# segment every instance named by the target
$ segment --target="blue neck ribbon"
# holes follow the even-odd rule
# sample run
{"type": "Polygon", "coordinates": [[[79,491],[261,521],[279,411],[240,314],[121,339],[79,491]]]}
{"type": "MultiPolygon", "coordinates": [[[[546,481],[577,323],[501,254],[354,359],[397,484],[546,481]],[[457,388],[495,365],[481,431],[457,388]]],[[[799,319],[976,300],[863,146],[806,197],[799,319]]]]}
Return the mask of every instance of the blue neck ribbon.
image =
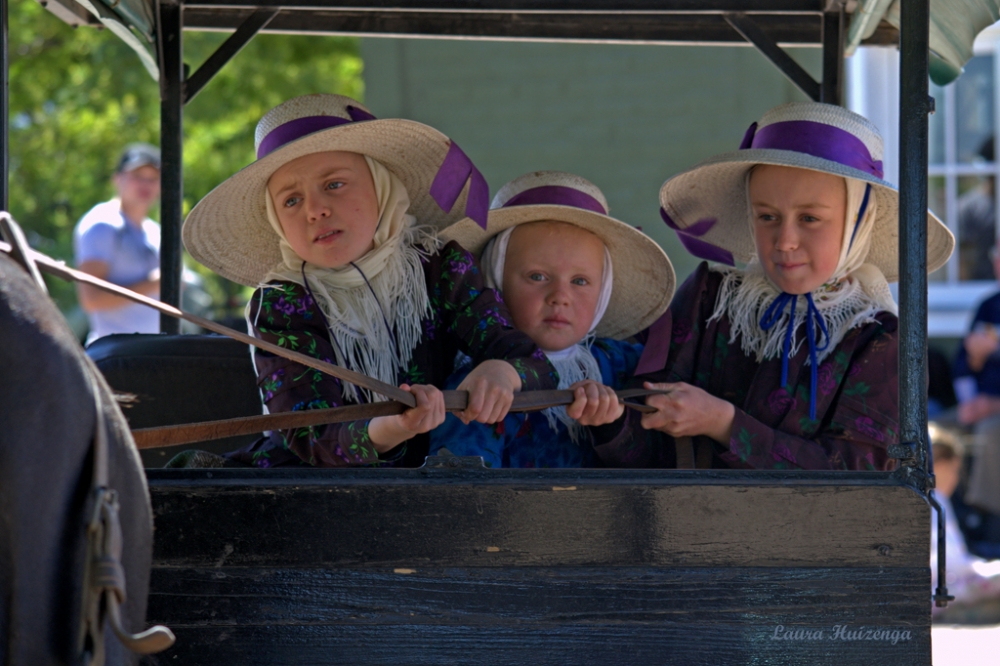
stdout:
{"type": "MultiPolygon", "coordinates": [[[[824,351],[828,348],[830,340],[828,331],[822,316],[815,305],[811,293],[806,293],[807,307],[806,326],[811,368],[810,373],[810,420],[816,420],[817,362],[817,352],[824,351]],[[817,347],[815,325],[818,325],[824,339],[823,347],[817,347]]],[[[795,327],[795,311],[798,296],[782,291],[768,307],[759,323],[763,330],[769,330],[777,324],[788,305],[789,314],[783,346],[781,385],[788,390],[788,362],[791,349],[791,342],[795,327]]],[[[867,185],[857,218],[849,242],[848,252],[854,242],[857,231],[867,209],[871,192],[871,185],[867,185]]]]}
{"type": "MultiPolygon", "coordinates": [[[[815,306],[811,293],[806,293],[805,297],[807,301],[806,328],[810,359],[810,419],[816,420],[817,358],[817,352],[826,350],[829,345],[829,334],[822,316],[815,306]],[[816,324],[824,336],[823,346],[817,346],[816,324]]],[[[792,338],[795,328],[795,311],[798,296],[782,292],[766,310],[760,322],[761,328],[766,331],[777,325],[787,305],[789,315],[783,344],[781,385],[788,390],[788,365],[792,338]]]]}

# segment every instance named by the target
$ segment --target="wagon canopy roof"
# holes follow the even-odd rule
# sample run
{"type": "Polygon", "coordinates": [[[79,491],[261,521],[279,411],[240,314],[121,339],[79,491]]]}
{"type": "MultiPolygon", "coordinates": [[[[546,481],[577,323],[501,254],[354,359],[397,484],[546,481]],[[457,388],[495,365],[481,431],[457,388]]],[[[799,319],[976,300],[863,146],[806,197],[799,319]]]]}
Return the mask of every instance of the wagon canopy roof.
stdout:
{"type": "MultiPolygon", "coordinates": [[[[725,18],[726,13],[746,13],[773,41],[785,45],[821,45],[824,13],[838,11],[841,0],[296,0],[290,5],[284,0],[48,0],[46,7],[66,22],[76,25],[106,25],[134,48],[152,75],[157,76],[157,4],[183,6],[183,29],[232,31],[256,14],[278,12],[266,23],[265,32],[473,39],[744,45],[745,39],[725,18]]],[[[972,54],[972,44],[978,32],[1000,19],[1000,0],[930,0],[931,77],[940,85],[955,80],[972,54]]],[[[859,44],[897,44],[900,0],[845,0],[846,54],[850,55],[859,44]]]]}

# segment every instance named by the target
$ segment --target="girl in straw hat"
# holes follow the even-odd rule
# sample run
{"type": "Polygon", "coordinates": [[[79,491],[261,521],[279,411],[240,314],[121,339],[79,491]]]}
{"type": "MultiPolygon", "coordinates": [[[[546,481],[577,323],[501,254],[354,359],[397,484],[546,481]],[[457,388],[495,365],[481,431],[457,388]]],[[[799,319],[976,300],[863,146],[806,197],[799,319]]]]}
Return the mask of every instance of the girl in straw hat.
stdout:
{"type": "MultiPolygon", "coordinates": [[[[458,348],[472,357],[476,366],[459,388],[471,392],[464,419],[492,423],[504,418],[517,390],[552,388],[557,383],[551,366],[528,337],[512,328],[502,299],[485,285],[473,256],[454,243],[443,244],[436,231],[467,214],[485,224],[487,192],[483,178],[454,142],[432,128],[407,120],[377,120],[356,101],[337,95],[312,95],[288,100],[265,115],[256,130],[257,160],[212,191],[189,215],[182,230],[186,247],[196,259],[226,277],[257,288],[247,307],[247,323],[256,337],[332,362],[412,392],[418,405],[397,416],[272,433],[231,458],[263,467],[303,463],[320,466],[371,464],[389,459],[419,465],[427,453],[426,433],[444,420],[443,386],[458,348]]],[[[278,356],[258,351],[252,355],[266,412],[335,407],[379,398],[278,356]]]]}
{"type": "MultiPolygon", "coordinates": [[[[584,424],[596,425],[615,421],[624,410],[613,391],[631,378],[642,347],[621,340],[646,328],[665,311],[673,291],[674,271],[662,249],[641,232],[607,215],[608,207],[602,191],[581,177],[561,172],[537,172],[524,175],[503,186],[494,199],[485,233],[469,219],[444,232],[475,253],[480,253],[487,285],[502,290],[516,327],[529,335],[559,371],[559,389],[575,388],[576,400],[572,405],[529,414],[512,414],[494,424],[465,427],[452,415],[431,434],[431,453],[445,449],[453,454],[480,456],[492,467],[585,467],[593,465],[592,445],[584,424]]],[[[472,365],[466,363],[449,380],[450,387],[464,382],[472,365]]]]}
{"type": "MultiPolygon", "coordinates": [[[[775,107],[749,128],[740,150],[720,155],[666,181],[660,193],[663,218],[693,254],[720,264],[702,264],[680,289],[667,315],[652,327],[636,381],[671,393],[646,398],[658,411],[602,431],[597,452],[606,463],[627,466],[675,466],[678,462],[713,467],[884,470],[893,466],[886,449],[897,441],[897,309],[887,283],[897,279],[898,195],[881,177],[882,141],[877,129],[865,119],[840,107],[816,103],[797,103],[775,107]],[[746,262],[745,268],[733,268],[734,260],[746,262]]],[[[928,213],[928,271],[942,267],[954,247],[953,237],[940,221],[928,213]]]]}

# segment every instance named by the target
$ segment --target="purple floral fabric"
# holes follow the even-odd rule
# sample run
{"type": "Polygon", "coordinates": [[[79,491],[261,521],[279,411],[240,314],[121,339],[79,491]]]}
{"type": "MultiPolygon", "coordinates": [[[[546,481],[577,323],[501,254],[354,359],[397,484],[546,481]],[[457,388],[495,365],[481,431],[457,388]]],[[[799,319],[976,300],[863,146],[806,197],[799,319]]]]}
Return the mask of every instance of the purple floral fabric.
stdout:
{"type": "MultiPolygon", "coordinates": [[[[423,337],[413,351],[409,367],[399,375],[397,383],[430,384],[443,387],[454,366],[456,351],[462,351],[477,363],[489,359],[509,360],[521,377],[523,390],[554,389],[559,381],[554,369],[530,338],[512,327],[508,310],[497,290],[487,288],[475,258],[453,241],[423,262],[431,306],[430,315],[422,321],[423,337]]],[[[301,464],[327,467],[392,463],[410,466],[421,465],[429,447],[427,435],[416,437],[385,455],[378,455],[368,435],[368,421],[353,422],[272,432],[245,449],[229,455],[236,460],[262,467],[301,464]]],[[[316,303],[301,286],[290,283],[278,283],[253,293],[249,315],[255,337],[336,364],[332,346],[316,303]]],[[[258,349],[255,355],[261,397],[270,413],[345,406],[340,382],[335,378],[258,349]]]]}
{"type": "MultiPolygon", "coordinates": [[[[695,437],[696,443],[709,443],[713,451],[713,467],[769,469],[850,470],[889,470],[896,465],[886,452],[889,446],[898,442],[898,355],[897,318],[889,313],[879,313],[877,321],[851,330],[819,366],[817,374],[816,421],[809,418],[810,367],[805,343],[789,362],[789,389],[781,387],[781,358],[760,362],[742,352],[739,339],[730,344],[730,323],[727,316],[709,323],[722,277],[703,263],[679,289],[665,317],[672,318],[670,350],[661,370],[635,377],[631,385],[641,385],[642,381],[690,383],[735,405],[736,409],[730,442],[720,443],[705,437],[695,437]]],[[[625,420],[596,430],[598,456],[608,465],[632,467],[676,467],[674,439],[660,432],[642,430],[637,415],[626,412],[625,420]]]]}

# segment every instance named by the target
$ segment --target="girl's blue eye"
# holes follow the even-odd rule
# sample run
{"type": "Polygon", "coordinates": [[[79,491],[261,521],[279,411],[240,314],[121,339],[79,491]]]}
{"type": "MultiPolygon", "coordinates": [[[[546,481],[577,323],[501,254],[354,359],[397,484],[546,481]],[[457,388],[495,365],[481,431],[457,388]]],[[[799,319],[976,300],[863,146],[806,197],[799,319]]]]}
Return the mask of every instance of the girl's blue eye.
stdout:
{"type": "Polygon", "coordinates": [[[541,281],[545,279],[543,274],[539,273],[532,273],[528,276],[530,280],[535,281],[541,281]]]}
{"type": "Polygon", "coordinates": [[[586,286],[590,284],[590,281],[586,278],[580,277],[572,280],[572,283],[579,286],[586,286]]]}
{"type": "Polygon", "coordinates": [[[284,203],[284,207],[288,208],[293,206],[298,203],[300,199],[297,197],[288,197],[284,203]]]}
{"type": "Polygon", "coordinates": [[[328,190],[333,190],[338,189],[343,186],[344,183],[343,183],[339,181],[332,181],[326,185],[328,190]]]}

